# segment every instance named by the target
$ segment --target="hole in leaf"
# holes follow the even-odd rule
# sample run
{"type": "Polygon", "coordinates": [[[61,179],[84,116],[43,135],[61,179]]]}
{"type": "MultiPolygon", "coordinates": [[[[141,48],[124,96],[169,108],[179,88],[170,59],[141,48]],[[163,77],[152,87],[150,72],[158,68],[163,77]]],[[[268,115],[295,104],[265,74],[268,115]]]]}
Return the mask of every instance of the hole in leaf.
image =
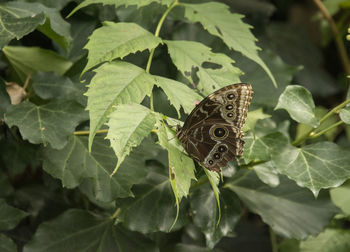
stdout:
{"type": "Polygon", "coordinates": [[[222,65],[211,62],[206,61],[204,62],[203,62],[201,66],[206,69],[213,69],[213,70],[222,68],[222,65]]]}
{"type": "Polygon", "coordinates": [[[218,33],[222,36],[223,36],[222,32],[221,31],[216,25],[215,27],[218,33]]]}
{"type": "Polygon", "coordinates": [[[199,70],[200,69],[196,66],[197,67],[192,66],[191,71],[191,78],[193,82],[192,85],[195,87],[193,88],[197,88],[197,86],[199,82],[200,79],[199,78],[197,74],[197,73],[199,70]]]}

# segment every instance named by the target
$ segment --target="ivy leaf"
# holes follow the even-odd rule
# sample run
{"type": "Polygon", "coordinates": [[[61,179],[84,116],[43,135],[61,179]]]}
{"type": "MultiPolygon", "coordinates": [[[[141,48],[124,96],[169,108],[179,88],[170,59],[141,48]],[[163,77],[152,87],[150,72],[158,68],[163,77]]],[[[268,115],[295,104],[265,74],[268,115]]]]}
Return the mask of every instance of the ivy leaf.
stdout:
{"type": "Polygon", "coordinates": [[[278,187],[273,188],[260,182],[253,171],[243,171],[238,174],[224,186],[234,191],[250,210],[260,215],[265,223],[267,223],[273,230],[282,235],[289,238],[305,239],[309,235],[313,235],[317,234],[323,230],[333,216],[338,210],[331,202],[325,194],[322,194],[316,199],[305,189],[298,186],[292,181],[283,176],[280,177],[280,183],[278,187]]]}
{"type": "Polygon", "coordinates": [[[86,119],[86,115],[82,106],[74,101],[56,100],[46,104],[39,106],[27,101],[21,103],[8,109],[7,113],[5,117],[5,121],[10,127],[16,125],[19,129],[23,138],[34,144],[43,143],[45,146],[48,142],[54,149],[62,149],[67,142],[67,138],[73,133],[77,125],[86,119]]]}
{"type": "Polygon", "coordinates": [[[301,86],[297,85],[289,85],[281,95],[279,99],[278,103],[275,108],[275,110],[280,109],[284,109],[288,112],[292,119],[300,123],[304,123],[316,128],[319,124],[319,120],[315,117],[315,107],[313,99],[311,94],[308,90],[301,86]]]}
{"type": "Polygon", "coordinates": [[[272,187],[274,187],[278,186],[280,182],[279,178],[278,173],[271,160],[260,164],[254,165],[253,168],[260,180],[266,184],[272,187]]]}
{"type": "Polygon", "coordinates": [[[256,39],[250,30],[251,26],[242,22],[243,15],[233,14],[229,11],[229,6],[216,2],[207,2],[209,3],[197,4],[180,4],[185,7],[185,17],[192,22],[200,22],[209,33],[220,38],[231,49],[240,52],[248,58],[254,61],[262,67],[269,76],[275,87],[277,87],[275,79],[267,66],[261,59],[258,54],[259,47],[255,46],[256,39]]]}
{"type": "Polygon", "coordinates": [[[106,138],[110,140],[112,147],[118,158],[118,162],[116,167],[111,175],[115,173],[125,158],[130,152],[132,148],[138,146],[142,141],[151,131],[154,127],[156,120],[155,116],[153,112],[147,108],[141,105],[137,104],[123,104],[117,106],[115,111],[110,114],[109,118],[109,122],[107,124],[109,128],[108,133],[106,138]]]}
{"type": "MultiPolygon", "coordinates": [[[[138,231],[142,233],[147,233],[159,231],[168,232],[173,223],[176,216],[176,210],[174,206],[174,201],[172,195],[172,191],[168,175],[164,171],[164,167],[150,167],[146,178],[140,184],[133,186],[133,191],[135,195],[135,198],[124,199],[120,201],[121,207],[121,213],[120,211],[119,219],[129,230],[138,231]]],[[[180,211],[180,217],[173,229],[176,230],[183,226],[185,220],[180,211]]]]}
{"type": "Polygon", "coordinates": [[[18,8],[18,3],[12,2],[9,2],[0,4],[0,48],[2,48],[9,43],[12,39],[16,38],[17,40],[21,39],[24,35],[28,34],[36,29],[38,25],[43,24],[46,18],[44,14],[40,12],[35,14],[30,11],[23,8],[18,8]]]}
{"type": "Polygon", "coordinates": [[[192,84],[196,88],[205,95],[207,95],[220,88],[236,82],[240,82],[239,77],[241,75],[241,71],[237,68],[233,66],[234,60],[224,54],[213,53],[210,48],[198,42],[190,41],[172,41],[166,40],[165,42],[168,48],[169,53],[172,60],[176,66],[181,72],[192,84]]]}
{"type": "Polygon", "coordinates": [[[69,17],[82,8],[92,4],[95,4],[100,3],[104,5],[114,5],[115,7],[116,8],[120,6],[124,5],[127,7],[131,5],[136,5],[139,9],[139,7],[146,6],[152,3],[153,2],[159,3],[160,4],[169,6],[173,1],[171,0],[121,0],[117,1],[113,0],[85,0],[85,1],[79,4],[67,17],[69,17]]]}
{"type": "Polygon", "coordinates": [[[154,83],[154,79],[142,69],[132,64],[118,61],[116,62],[106,63],[94,71],[97,73],[93,78],[88,86],[89,88],[86,94],[88,97],[88,102],[87,109],[89,110],[90,118],[89,150],[91,148],[92,142],[97,130],[107,121],[107,118],[114,109],[114,106],[121,104],[134,103],[139,103],[143,100],[145,96],[150,94],[154,83]]]}
{"type": "Polygon", "coordinates": [[[264,113],[262,109],[263,108],[260,108],[253,111],[248,112],[248,113],[245,125],[243,127],[243,131],[254,130],[256,124],[258,120],[261,120],[272,117],[270,116],[272,115],[266,114],[264,113]]]}
{"type": "Polygon", "coordinates": [[[148,239],[138,233],[125,230],[121,225],[114,225],[114,219],[107,217],[102,217],[87,211],[75,209],[70,209],[51,221],[45,222],[39,226],[32,240],[24,246],[23,252],[46,251],[58,252],[62,251],[126,251],[132,249],[137,252],[146,251],[158,251],[154,244],[148,239]]]}
{"type": "Polygon", "coordinates": [[[6,252],[14,252],[18,251],[18,249],[14,242],[8,237],[3,234],[0,234],[0,250],[6,252]]]}
{"type": "Polygon", "coordinates": [[[123,197],[134,196],[130,190],[132,185],[138,183],[146,176],[147,172],[145,165],[145,160],[147,157],[147,150],[151,145],[142,145],[134,150],[130,157],[127,157],[121,166],[116,176],[109,177],[115,167],[117,160],[113,151],[110,147],[108,142],[101,137],[97,137],[94,147],[90,154],[87,146],[88,137],[82,137],[72,136],[69,140],[68,144],[62,150],[55,150],[51,148],[44,148],[43,153],[44,160],[43,165],[44,170],[54,177],[60,179],[64,187],[73,188],[83,183],[83,187],[89,187],[98,201],[109,202],[119,197],[123,197]]]}
{"type": "Polygon", "coordinates": [[[33,81],[32,86],[34,89],[36,94],[42,98],[45,99],[63,98],[67,100],[71,100],[79,102],[83,107],[86,103],[86,98],[83,94],[85,89],[86,89],[84,85],[80,83],[76,83],[72,82],[70,78],[64,76],[60,76],[53,72],[38,72],[33,76],[32,81],[33,81]]]}
{"type": "Polygon", "coordinates": [[[241,213],[240,205],[238,197],[231,192],[229,190],[225,189],[221,191],[221,201],[222,217],[219,225],[217,227],[217,221],[219,214],[216,200],[215,195],[212,189],[208,186],[204,186],[193,192],[190,203],[193,214],[193,220],[196,226],[200,228],[205,235],[206,239],[206,243],[207,247],[212,248],[219,242],[222,237],[227,236],[233,236],[234,232],[234,228],[238,221],[240,217],[241,213]]]}
{"type": "Polygon", "coordinates": [[[318,142],[318,143],[307,145],[301,148],[297,148],[290,145],[286,145],[278,150],[272,153],[272,159],[278,171],[283,174],[294,180],[301,186],[309,188],[313,192],[316,197],[321,189],[324,188],[336,187],[342,184],[347,179],[350,177],[350,151],[343,149],[336,144],[331,142],[318,142]]]}
{"type": "Polygon", "coordinates": [[[300,246],[300,251],[303,252],[310,251],[329,252],[334,251],[341,252],[345,252],[349,251],[350,247],[350,231],[342,229],[335,229],[327,228],[321,233],[316,237],[309,236],[306,241],[301,241],[300,246]]]}
{"type": "Polygon", "coordinates": [[[52,51],[39,48],[40,47],[32,47],[10,46],[5,46],[2,51],[10,62],[12,66],[23,82],[24,82],[28,74],[38,71],[50,72],[50,71],[58,73],[59,75],[63,75],[72,65],[72,62],[66,59],[52,51]]]}
{"type": "Polygon", "coordinates": [[[124,23],[122,22],[116,23],[105,21],[102,27],[95,30],[89,39],[89,41],[84,48],[89,51],[88,58],[88,62],[82,74],[93,67],[105,61],[112,61],[113,59],[122,58],[132,53],[135,53],[139,51],[150,50],[158,46],[162,42],[160,38],[154,36],[154,35],[138,25],[134,23],[124,23]]]}
{"type": "Polygon", "coordinates": [[[20,221],[24,218],[28,216],[29,214],[21,210],[8,205],[4,199],[0,199],[0,230],[5,231],[3,230],[8,230],[12,229],[16,226],[17,226],[20,221]]]}
{"type": "Polygon", "coordinates": [[[336,188],[332,188],[330,191],[330,195],[332,200],[334,204],[340,208],[345,214],[350,215],[350,184],[349,182],[345,182],[344,184],[336,188]]]}
{"type": "Polygon", "coordinates": [[[347,108],[342,109],[339,114],[340,117],[343,122],[347,124],[350,124],[350,107],[345,107],[347,108]]]}
{"type": "Polygon", "coordinates": [[[157,86],[160,87],[164,91],[172,105],[174,106],[180,118],[180,107],[182,107],[185,113],[188,114],[192,111],[195,106],[196,102],[201,101],[203,98],[192,89],[191,89],[184,84],[180,82],[171,79],[158,76],[154,76],[157,86]]]}

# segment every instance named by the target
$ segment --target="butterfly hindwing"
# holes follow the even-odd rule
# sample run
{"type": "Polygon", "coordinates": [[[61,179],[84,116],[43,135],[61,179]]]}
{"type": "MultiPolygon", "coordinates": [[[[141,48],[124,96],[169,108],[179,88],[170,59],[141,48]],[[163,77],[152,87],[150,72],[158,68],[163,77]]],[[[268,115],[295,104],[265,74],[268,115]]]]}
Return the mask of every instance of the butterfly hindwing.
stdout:
{"type": "Polygon", "coordinates": [[[234,160],[236,156],[242,154],[244,142],[241,138],[243,137],[242,130],[247,114],[249,105],[253,92],[249,84],[240,83],[242,84],[234,84],[223,88],[206,97],[202,102],[198,104],[188,117],[182,129],[177,134],[185,149],[190,156],[209,170],[220,171],[220,168],[226,165],[228,161],[234,160]]]}

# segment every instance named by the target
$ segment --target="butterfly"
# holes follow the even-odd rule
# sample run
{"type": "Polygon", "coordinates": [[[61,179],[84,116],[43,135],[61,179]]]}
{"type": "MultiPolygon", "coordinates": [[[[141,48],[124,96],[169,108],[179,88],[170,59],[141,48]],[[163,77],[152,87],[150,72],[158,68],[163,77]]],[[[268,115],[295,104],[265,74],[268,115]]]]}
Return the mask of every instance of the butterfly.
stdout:
{"type": "Polygon", "coordinates": [[[209,170],[220,172],[222,167],[226,166],[228,162],[236,159],[236,157],[243,154],[244,145],[242,128],[246,120],[248,110],[253,93],[251,86],[245,83],[237,83],[222,88],[211,94],[202,100],[193,110],[187,118],[182,128],[178,126],[176,132],[177,137],[190,157],[209,170]]]}

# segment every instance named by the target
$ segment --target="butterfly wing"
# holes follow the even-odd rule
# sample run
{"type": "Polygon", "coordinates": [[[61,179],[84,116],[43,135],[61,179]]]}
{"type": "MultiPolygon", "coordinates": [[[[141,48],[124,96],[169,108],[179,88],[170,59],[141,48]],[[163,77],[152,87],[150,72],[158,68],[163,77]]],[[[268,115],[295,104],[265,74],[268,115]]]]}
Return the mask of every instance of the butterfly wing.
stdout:
{"type": "Polygon", "coordinates": [[[188,154],[194,159],[205,167],[210,170],[219,171],[221,167],[225,166],[227,162],[233,160],[237,155],[241,155],[243,150],[244,142],[241,138],[243,137],[242,128],[245,122],[249,106],[253,92],[250,84],[240,83],[227,86],[215,92],[207,97],[199,104],[195,108],[188,117],[182,129],[178,132],[178,136],[188,154]]]}

